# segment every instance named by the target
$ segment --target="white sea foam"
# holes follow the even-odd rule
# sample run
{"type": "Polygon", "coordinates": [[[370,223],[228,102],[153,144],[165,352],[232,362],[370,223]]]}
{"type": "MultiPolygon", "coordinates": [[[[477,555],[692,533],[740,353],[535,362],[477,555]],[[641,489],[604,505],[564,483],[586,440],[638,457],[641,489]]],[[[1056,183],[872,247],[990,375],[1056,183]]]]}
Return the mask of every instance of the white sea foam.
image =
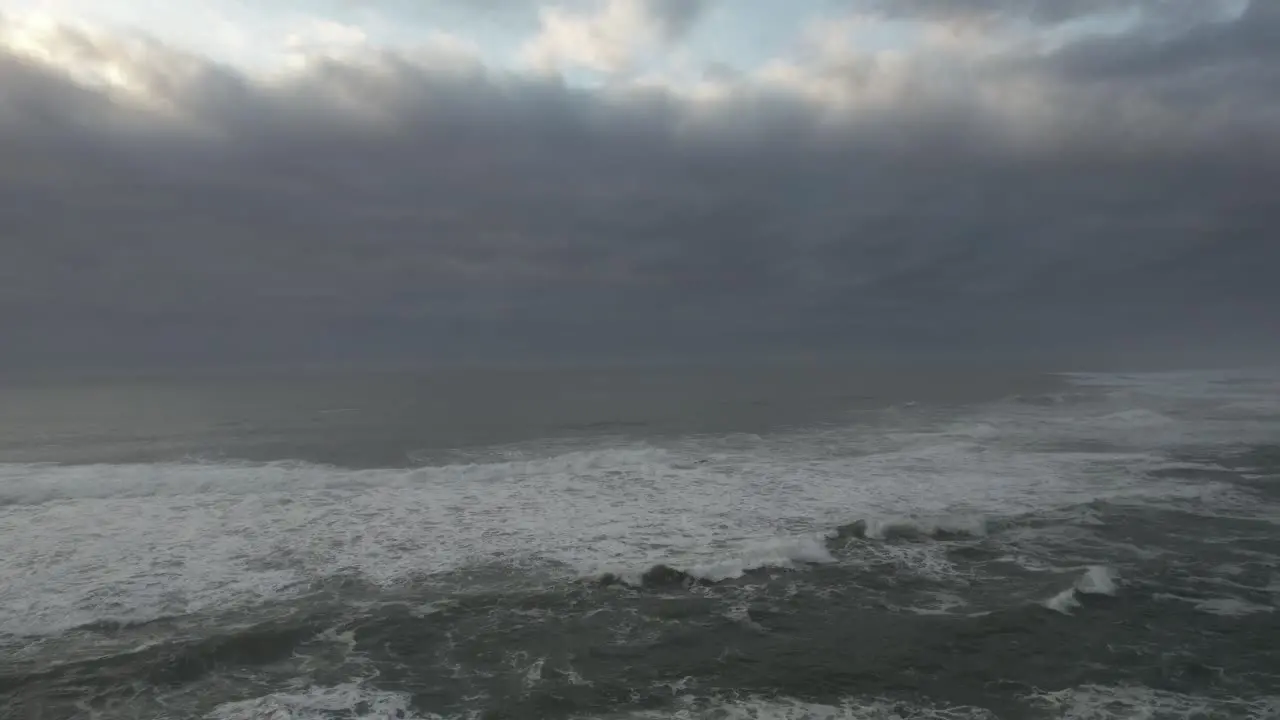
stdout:
{"type": "Polygon", "coordinates": [[[1117,574],[1113,569],[1103,566],[1091,566],[1080,576],[1076,580],[1072,587],[1062,591],[1043,603],[1048,608],[1057,612],[1069,615],[1081,606],[1079,595],[1097,595],[1114,596],[1118,593],[1117,574]]]}
{"type": "Polygon", "coordinates": [[[829,560],[815,542],[778,541],[791,532],[829,528],[869,509],[896,511],[966,502],[1023,511],[1034,502],[1070,501],[1099,494],[1061,464],[1014,457],[1007,463],[926,449],[918,459],[906,453],[794,466],[755,457],[737,458],[695,466],[660,449],[624,449],[519,463],[410,470],[348,470],[294,463],[262,465],[0,466],[0,492],[10,504],[0,509],[0,531],[17,550],[0,557],[0,572],[15,580],[0,590],[0,632],[42,633],[101,619],[137,620],[266,599],[301,590],[310,579],[352,572],[374,583],[394,583],[479,562],[557,561],[588,575],[665,563],[711,577],[730,577],[753,567],[829,560]]]}
{"type": "Polygon", "coordinates": [[[1076,581],[1075,590],[1083,594],[1114,596],[1117,592],[1116,575],[1115,571],[1105,566],[1092,566],[1076,581]]]}
{"type": "Polygon", "coordinates": [[[1076,596],[1075,588],[1070,588],[1059,593],[1048,600],[1044,603],[1046,607],[1060,613],[1070,615],[1072,611],[1080,607],[1080,603],[1076,596]]]}
{"type": "Polygon", "coordinates": [[[801,459],[764,445],[758,452],[706,458],[692,449],[616,448],[521,462],[398,470],[351,470],[300,463],[77,466],[0,465],[0,532],[15,550],[0,556],[0,574],[15,580],[0,587],[0,632],[41,634],[101,619],[138,620],[264,600],[303,590],[310,581],[340,573],[387,585],[480,563],[559,562],[584,577],[665,563],[711,577],[731,577],[753,567],[829,561],[819,542],[794,538],[820,533],[864,515],[944,514],[956,504],[1014,512],[1123,491],[1123,482],[1095,480],[1092,461],[1081,466],[1070,458],[1003,452],[982,453],[948,444],[867,456],[801,459]]]}
{"type": "Polygon", "coordinates": [[[1196,719],[1201,718],[1237,718],[1241,720],[1273,720],[1280,715],[1280,698],[1268,697],[1253,699],[1215,699],[1155,690],[1140,686],[1107,687],[1090,685],[1054,692],[1044,692],[1029,698],[1061,720],[1129,720],[1140,718],[1196,719]]]}
{"type": "Polygon", "coordinates": [[[873,568],[887,567],[894,572],[903,572],[940,582],[964,582],[966,578],[959,568],[947,558],[946,548],[936,544],[910,544],[904,545],[882,544],[867,544],[857,548],[848,561],[873,568]]]}
{"type": "Polygon", "coordinates": [[[1175,423],[1174,419],[1156,411],[1141,409],[1134,409],[1115,412],[1096,418],[1095,422],[1102,426],[1109,427],[1117,427],[1122,429],[1165,426],[1175,423]]]}
{"type": "MultiPolygon", "coordinates": [[[[985,518],[1028,513],[1104,499],[1144,504],[1191,497],[1207,508],[1229,501],[1243,513],[1246,498],[1229,498],[1216,483],[1152,479],[1145,472],[1169,460],[1158,451],[1064,452],[1056,441],[1100,432],[1074,403],[1043,406],[1014,403],[983,408],[937,426],[928,418],[889,428],[855,426],[728,441],[690,439],[661,448],[638,445],[599,448],[503,462],[410,469],[353,470],[295,462],[64,466],[0,464],[0,535],[7,542],[0,563],[0,634],[43,634],[101,619],[134,620],[259,602],[301,592],[314,580],[349,574],[380,585],[408,582],[480,563],[563,567],[568,576],[595,576],[605,572],[640,572],[660,562],[711,579],[729,578],[758,567],[787,567],[831,561],[819,535],[863,517],[873,538],[907,525],[924,534],[985,532],[985,518]]],[[[885,550],[898,555],[879,558],[942,577],[956,570],[934,549],[885,550]]],[[[1181,433],[1195,423],[1160,409],[1181,433]]]]}
{"type": "Polygon", "coordinates": [[[752,544],[730,558],[697,565],[684,570],[691,576],[714,582],[741,577],[748,571],[766,568],[789,569],[805,564],[820,564],[836,562],[825,544],[826,536],[819,534],[789,539],[779,539],[752,544]]]}
{"type": "Polygon", "coordinates": [[[1237,598],[1214,598],[1196,603],[1195,608],[1202,612],[1223,616],[1243,616],[1258,613],[1270,613],[1275,611],[1273,607],[1253,603],[1237,598]]]}
{"type": "MultiPolygon", "coordinates": [[[[932,602],[925,604],[919,604],[899,609],[906,612],[918,615],[937,616],[954,615],[956,610],[967,606],[968,604],[965,600],[957,595],[946,593],[933,593],[930,598],[932,602]]],[[[978,615],[969,612],[970,616],[978,615]]]]}
{"type": "Polygon", "coordinates": [[[986,516],[979,514],[952,514],[929,517],[896,517],[874,518],[866,521],[865,535],[869,538],[880,539],[891,539],[897,537],[920,537],[954,536],[985,537],[988,531],[988,522],[986,516]]]}
{"type": "Polygon", "coordinates": [[[692,720],[901,720],[908,718],[923,720],[995,720],[995,715],[985,709],[973,707],[938,707],[871,699],[865,700],[850,699],[839,705],[821,704],[786,698],[752,698],[727,701],[706,701],[684,698],[683,707],[667,711],[642,711],[626,715],[637,720],[657,720],[669,718],[692,720]]]}
{"type": "Polygon", "coordinates": [[[1280,400],[1272,399],[1250,399],[1225,403],[1214,410],[1216,415],[1234,418],[1266,418],[1280,416],[1280,400]]]}
{"type": "Polygon", "coordinates": [[[205,716],[209,720],[329,720],[336,717],[359,720],[442,720],[441,716],[415,714],[410,709],[410,697],[406,694],[374,690],[356,682],[329,687],[319,687],[304,689],[293,693],[283,692],[248,700],[220,705],[205,716]]]}
{"type": "Polygon", "coordinates": [[[1059,423],[1059,431],[1149,446],[1168,447],[1183,444],[1200,445],[1229,445],[1244,442],[1266,442],[1273,438],[1278,405],[1275,398],[1280,395],[1280,369],[1196,371],[1126,374],[1071,374],[1066,377],[1079,386],[1109,390],[1110,409],[1097,412],[1085,423],[1081,417],[1065,417],[1066,424],[1059,423]]]}
{"type": "Polygon", "coordinates": [[[1226,617],[1240,617],[1260,613],[1270,613],[1275,611],[1274,607],[1250,602],[1236,597],[1205,598],[1189,597],[1171,593],[1156,593],[1155,599],[1165,601],[1176,601],[1190,604],[1199,612],[1226,617]]]}

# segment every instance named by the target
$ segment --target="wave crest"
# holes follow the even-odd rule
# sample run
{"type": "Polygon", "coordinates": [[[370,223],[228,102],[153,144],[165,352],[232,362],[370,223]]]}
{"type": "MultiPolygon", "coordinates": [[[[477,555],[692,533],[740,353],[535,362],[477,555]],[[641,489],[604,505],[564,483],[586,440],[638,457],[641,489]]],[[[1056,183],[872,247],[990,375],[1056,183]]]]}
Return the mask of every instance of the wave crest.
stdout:
{"type": "Polygon", "coordinates": [[[880,519],[861,519],[836,529],[836,537],[843,538],[886,540],[917,540],[926,539],[943,540],[987,537],[989,530],[989,521],[985,515],[952,514],[929,517],[892,517],[880,519]]]}
{"type": "Polygon", "coordinates": [[[1119,575],[1112,569],[1105,566],[1091,566],[1080,576],[1076,580],[1073,586],[1059,593],[1043,603],[1047,608],[1063,614],[1070,615],[1073,611],[1081,606],[1080,595],[1092,595],[1115,596],[1118,591],[1117,579],[1119,575]]]}
{"type": "Polygon", "coordinates": [[[419,715],[411,712],[411,698],[408,694],[376,690],[357,683],[347,683],[331,687],[318,687],[295,693],[277,693],[253,699],[220,705],[205,716],[207,720],[258,720],[265,717],[274,720],[315,720],[336,715],[353,720],[380,720],[386,718],[401,718],[405,720],[430,720],[440,718],[435,715],[419,715]]]}
{"type": "Polygon", "coordinates": [[[644,588],[687,587],[700,582],[717,583],[740,578],[753,571],[770,568],[788,570],[807,565],[834,563],[836,559],[825,544],[830,534],[783,538],[751,544],[718,560],[696,564],[683,568],[664,563],[655,564],[642,573],[606,572],[596,580],[603,585],[621,584],[644,588]]]}

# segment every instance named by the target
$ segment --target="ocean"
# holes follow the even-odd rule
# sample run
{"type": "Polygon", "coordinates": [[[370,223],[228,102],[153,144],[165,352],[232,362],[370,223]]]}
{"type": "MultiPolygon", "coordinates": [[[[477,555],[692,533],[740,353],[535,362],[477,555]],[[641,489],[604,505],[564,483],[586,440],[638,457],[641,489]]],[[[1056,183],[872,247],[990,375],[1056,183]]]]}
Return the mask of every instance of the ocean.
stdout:
{"type": "Polygon", "coordinates": [[[1280,372],[1259,370],[1108,374],[821,368],[775,369],[589,369],[185,374],[0,380],[0,718],[278,720],[475,718],[940,719],[1280,719],[1280,372]]]}

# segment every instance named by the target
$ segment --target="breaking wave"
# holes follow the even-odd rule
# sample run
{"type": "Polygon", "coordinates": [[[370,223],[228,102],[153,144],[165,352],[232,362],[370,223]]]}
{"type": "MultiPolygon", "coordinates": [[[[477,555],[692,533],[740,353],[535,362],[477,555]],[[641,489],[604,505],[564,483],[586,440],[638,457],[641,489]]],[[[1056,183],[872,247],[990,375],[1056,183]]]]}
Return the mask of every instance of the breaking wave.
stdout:
{"type": "Polygon", "coordinates": [[[401,720],[443,720],[436,714],[421,715],[411,712],[411,697],[406,693],[382,691],[371,688],[362,683],[345,683],[329,687],[315,687],[293,693],[276,693],[249,700],[222,704],[204,716],[208,720],[259,720],[263,718],[274,720],[321,720],[327,718],[340,717],[352,720],[384,720],[392,717],[401,720]]]}
{"type": "MultiPolygon", "coordinates": [[[[1,558],[0,612],[0,690],[13,698],[91,697],[101,703],[185,703],[218,686],[181,716],[212,720],[429,719],[426,708],[463,717],[545,711],[545,717],[983,720],[1042,712],[1047,717],[1276,717],[1273,678],[1249,673],[1273,663],[1271,646],[1247,641],[1274,629],[1276,582],[1266,493],[1240,479],[1230,453],[1172,452],[1163,442],[1204,433],[1174,401],[1131,407],[1134,393],[1159,394],[1112,379],[1122,398],[1091,405],[1087,394],[1022,398],[994,407],[920,411],[904,427],[854,426],[730,438],[688,437],[650,445],[615,439],[441,455],[431,467],[355,469],[301,462],[199,462],[121,465],[0,465],[0,524],[9,542],[1,558]],[[1215,699],[1151,690],[1147,645],[1170,649],[1166,666],[1215,699]],[[1222,632],[1184,633],[1188,617],[1222,632]],[[1089,679],[1128,687],[1074,686],[1089,679]],[[867,696],[838,700],[851,686],[867,696]],[[1251,701],[1226,697],[1253,688],[1251,701]]],[[[1250,427],[1252,406],[1195,389],[1192,404],[1209,409],[1211,439],[1250,427]]],[[[1262,455],[1241,460],[1269,474],[1275,463],[1262,455]]]]}
{"type": "Polygon", "coordinates": [[[934,706],[919,702],[911,703],[880,699],[848,699],[838,705],[823,704],[791,698],[745,698],[730,700],[709,700],[685,697],[680,699],[679,708],[673,713],[669,711],[641,711],[620,717],[637,720],[657,720],[674,717],[695,720],[900,720],[907,718],[922,720],[995,720],[996,716],[984,708],[956,706],[934,706]]]}
{"type": "Polygon", "coordinates": [[[989,531],[988,518],[984,515],[955,514],[933,517],[892,517],[880,519],[861,519],[838,528],[836,532],[839,537],[850,537],[862,539],[893,540],[930,539],[943,540],[961,538],[978,538],[987,536],[989,531]]]}
{"type": "MultiPolygon", "coordinates": [[[[1224,485],[1189,473],[1154,478],[1150,471],[1171,462],[1167,453],[1113,446],[1066,449],[1061,440],[1107,436],[1075,401],[1045,405],[1016,402],[980,409],[958,419],[909,418],[905,427],[849,426],[742,439],[688,438],[661,446],[637,443],[486,462],[410,468],[353,469],[300,462],[202,462],[114,465],[0,464],[0,515],[13,551],[0,555],[0,576],[19,579],[0,587],[0,634],[44,634],[103,620],[134,622],[216,608],[254,605],[304,592],[315,583],[342,574],[380,587],[415,582],[479,565],[558,572],[570,580],[613,574],[634,580],[660,565],[708,582],[732,579],[762,568],[789,569],[839,560],[836,542],[859,539],[883,543],[884,555],[904,555],[893,543],[982,539],[1013,518],[1101,500],[1156,504],[1182,497],[1213,508],[1224,485]]],[[[1125,416],[1106,408],[1116,421],[1144,423],[1160,413],[1157,431],[1185,435],[1199,427],[1163,406],[1125,416]]],[[[931,555],[920,557],[939,573],[947,569],[931,555]]],[[[1248,508],[1235,496],[1231,512],[1248,508]]]]}
{"type": "Polygon", "coordinates": [[[1201,718],[1237,718],[1241,720],[1267,720],[1280,716],[1280,697],[1267,697],[1255,699],[1227,698],[1212,698],[1157,690],[1141,686],[1110,687],[1087,685],[1060,691],[1040,693],[1029,698],[1036,705],[1060,718],[1087,718],[1097,720],[1128,720],[1132,718],[1168,718],[1172,720],[1195,720],[1201,718]]]}
{"type": "Polygon", "coordinates": [[[1091,566],[1075,582],[1073,586],[1059,593],[1044,603],[1046,607],[1057,612],[1068,615],[1081,606],[1080,595],[1092,595],[1115,596],[1118,591],[1117,581],[1119,577],[1114,569],[1104,566],[1091,566]]]}
{"type": "Polygon", "coordinates": [[[767,569],[794,569],[807,565],[833,563],[837,561],[826,544],[831,533],[793,538],[784,538],[753,544],[724,558],[682,569],[661,563],[654,565],[641,573],[615,572],[606,573],[599,578],[599,583],[607,585],[616,583],[644,587],[661,587],[705,582],[716,583],[740,578],[752,571],[767,569]]]}
{"type": "Polygon", "coordinates": [[[351,575],[374,585],[394,585],[487,564],[566,573],[566,579],[615,575],[636,583],[648,569],[664,564],[700,581],[719,582],[762,568],[790,569],[834,561],[832,540],[860,539],[890,543],[983,538],[1004,518],[1125,494],[1156,499],[1188,493],[1186,481],[1124,480],[1130,456],[1119,459],[1005,452],[978,454],[946,442],[908,451],[797,461],[782,454],[694,455],[685,450],[638,447],[593,451],[519,462],[395,470],[354,470],[295,462],[96,466],[0,465],[0,516],[12,521],[14,551],[0,558],[0,573],[23,580],[0,587],[0,634],[40,635],[103,620],[135,622],[217,608],[253,605],[298,593],[334,574],[351,575]],[[982,511],[947,511],[958,504],[986,506],[982,511]],[[21,520],[39,513],[40,523],[21,520]]]}

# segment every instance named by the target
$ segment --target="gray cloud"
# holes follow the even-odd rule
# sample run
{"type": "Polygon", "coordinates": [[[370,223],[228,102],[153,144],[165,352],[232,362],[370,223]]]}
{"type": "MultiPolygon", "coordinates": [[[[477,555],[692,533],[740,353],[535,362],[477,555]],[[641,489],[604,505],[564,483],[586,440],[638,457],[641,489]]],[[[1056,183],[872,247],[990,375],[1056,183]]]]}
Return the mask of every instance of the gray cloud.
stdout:
{"type": "MultiPolygon", "coordinates": [[[[1256,74],[1272,80],[1280,64],[1280,5],[1272,2],[1254,2],[1233,22],[1203,23],[1170,38],[1159,32],[1142,33],[1135,36],[1107,37],[1080,42],[1060,53],[1062,65],[1081,79],[1093,78],[1128,82],[1181,76],[1188,84],[1216,85],[1208,75],[1238,81],[1243,74],[1256,74]]],[[[1252,97],[1256,101],[1275,103],[1275,93],[1260,93],[1252,97]]],[[[1241,89],[1261,90],[1248,84],[1241,89]]]]}
{"type": "Polygon", "coordinates": [[[706,11],[711,4],[713,0],[648,0],[649,10],[659,21],[664,37],[671,39],[677,39],[683,36],[706,11]]]}
{"type": "MultiPolygon", "coordinates": [[[[975,355],[1102,353],[1129,346],[1267,345],[1280,316],[1274,187],[1280,187],[1280,123],[1276,123],[1274,9],[1260,4],[1237,22],[1180,33],[1083,41],[1050,54],[967,60],[963,86],[937,61],[890,70],[896,95],[850,108],[806,92],[864,92],[878,81],[838,64],[805,66],[791,85],[727,74],[718,104],[699,104],[674,91],[620,86],[583,92],[553,79],[499,73],[447,52],[370,53],[343,60],[318,58],[291,79],[266,83],[151,42],[129,47],[146,103],[70,81],[63,73],[15,56],[0,56],[0,244],[0,320],[6,364],[362,359],[662,356],[807,352],[975,355]]],[[[110,39],[63,29],[54,41],[84,57],[126,57],[110,39]]]]}
{"type": "Polygon", "coordinates": [[[832,0],[837,6],[868,8],[896,16],[942,18],[961,20],[1022,19],[1042,23],[1056,24],[1096,15],[1119,15],[1129,12],[1134,12],[1169,23],[1178,24],[1202,20],[1207,16],[1217,13],[1223,4],[1220,0],[832,0]]]}

